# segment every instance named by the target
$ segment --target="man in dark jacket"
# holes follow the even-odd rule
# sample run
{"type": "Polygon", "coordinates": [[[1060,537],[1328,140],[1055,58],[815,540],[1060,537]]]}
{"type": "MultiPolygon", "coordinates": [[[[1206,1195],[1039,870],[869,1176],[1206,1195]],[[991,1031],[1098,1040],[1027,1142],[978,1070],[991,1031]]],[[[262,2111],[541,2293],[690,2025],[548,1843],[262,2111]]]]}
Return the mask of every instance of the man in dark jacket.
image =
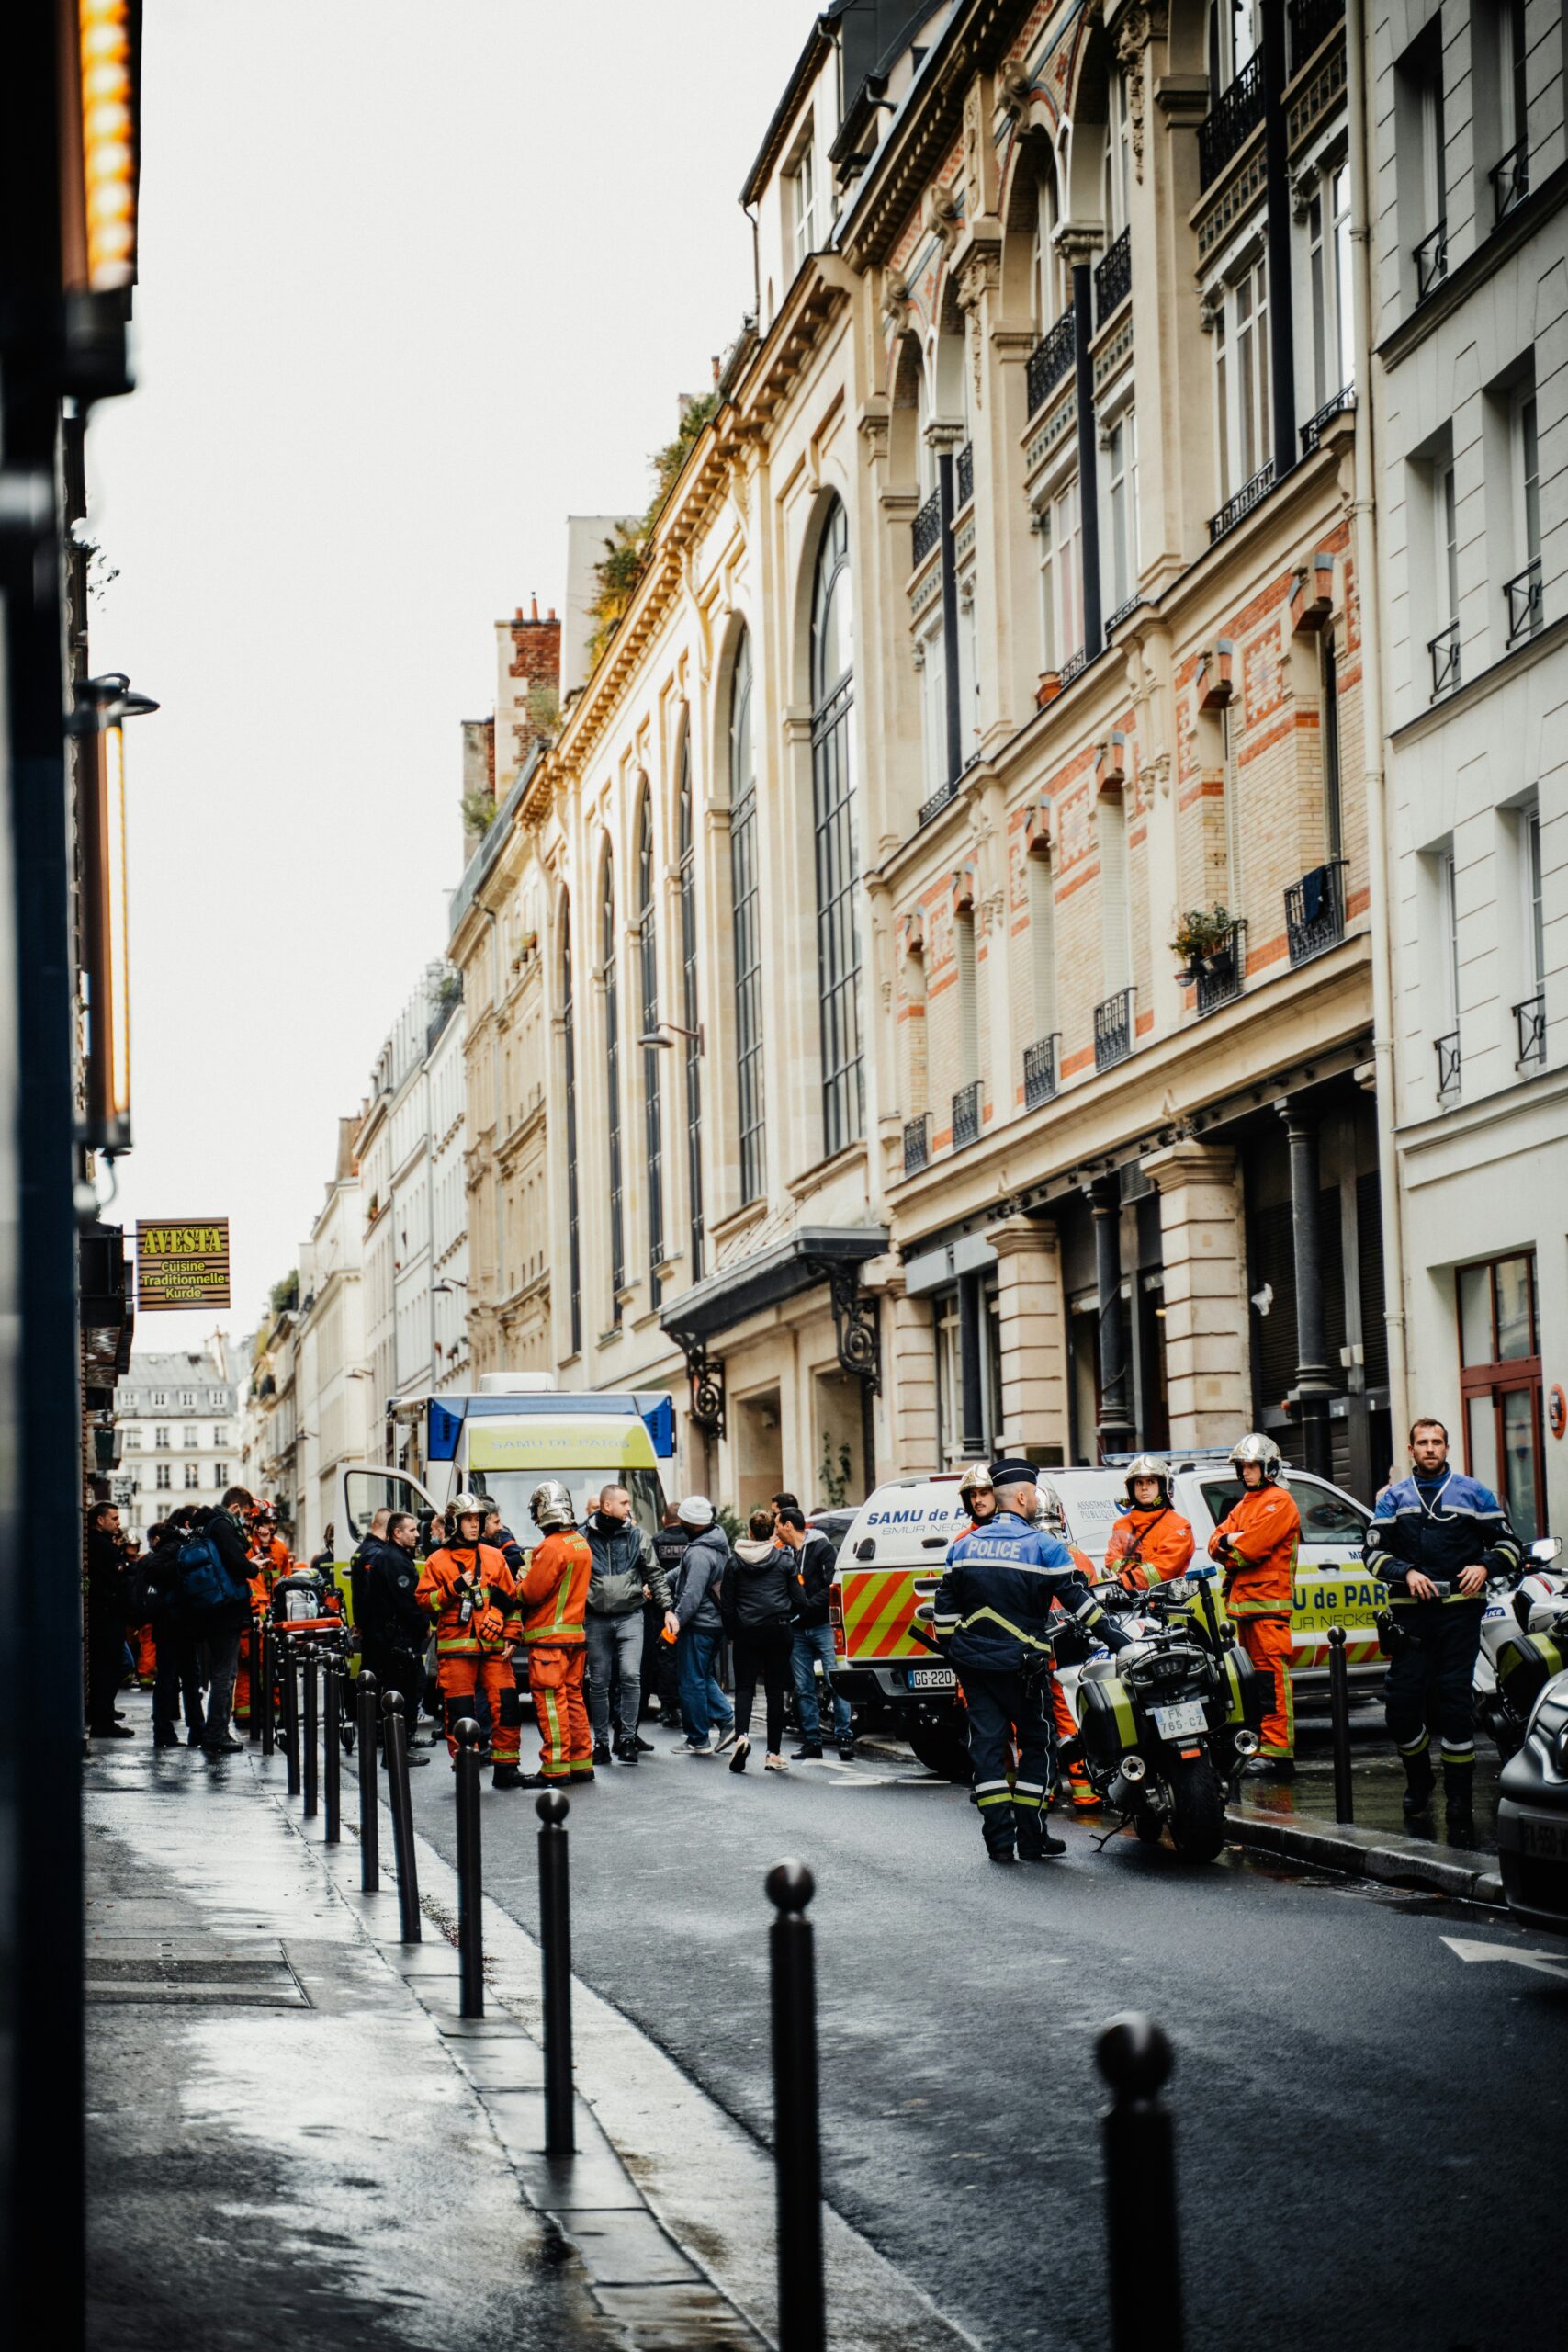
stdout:
{"type": "Polygon", "coordinates": [[[232,1487],[224,1493],[220,1507],[192,1529],[209,1539],[238,1598],[203,1615],[195,1628],[206,1653],[209,1690],[202,1748],[209,1756],[240,1752],[242,1744],[231,1737],[230,1722],[242,1635],[251,1623],[249,1532],[246,1516],[254,1505],[254,1496],[243,1487],[232,1487]]]}
{"type": "Polygon", "coordinates": [[[735,1736],[733,1711],[715,1674],[714,1664],[724,1632],[718,1603],[718,1588],[729,1563],[729,1547],[709,1499],[693,1495],[680,1504],[680,1521],[687,1534],[673,1600],[678,1634],[677,1650],[684,1736],[679,1752],[703,1756],[729,1747],[735,1736]],[[719,1729],[716,1743],[711,1737],[715,1724],[719,1729]]]}
{"type": "Polygon", "coordinates": [[[178,1551],[188,1531],[190,1511],[186,1506],[171,1515],[168,1521],[149,1530],[147,1572],[156,1657],[153,1704],[154,1746],[161,1748],[180,1746],[179,1719],[183,1701],[186,1745],[200,1747],[205,1728],[198,1646],[180,1591],[178,1551]]]}
{"type": "Polygon", "coordinates": [[[613,1754],[622,1763],[635,1765],[638,1760],[637,1725],[640,1703],[645,1593],[665,1612],[667,1624],[675,1624],[670,1586],[648,1536],[633,1520],[630,1494],[625,1487],[607,1485],[583,1530],[593,1563],[585,1619],[588,1710],[592,1732],[594,1766],[611,1762],[610,1723],[612,1685],[618,1676],[617,1724],[613,1754]]]}
{"type": "Polygon", "coordinates": [[[87,1730],[96,1738],[134,1737],[133,1730],[116,1720],[115,1700],[125,1668],[125,1557],[118,1507],[100,1500],[89,1508],[85,1589],[87,1623],[87,1730]]]}
{"type": "MultiPolygon", "coordinates": [[[[424,1681],[424,1655],[429,1622],[416,1599],[418,1576],[414,1556],[418,1534],[417,1520],[410,1513],[389,1512],[384,1538],[367,1537],[363,1555],[360,1579],[361,1604],[358,1624],[363,1667],[374,1674],[379,1691],[397,1690],[403,1698],[405,1722],[411,1734],[418,1719],[424,1681]]],[[[410,1766],[424,1766],[431,1760],[425,1752],[410,1752],[410,1766]]]]}
{"type": "MultiPolygon", "coordinates": [[[[660,1722],[668,1729],[681,1729],[678,1657],[674,1636],[666,1634],[668,1613],[650,1599],[644,1609],[643,1690],[645,1709],[656,1700],[660,1722]]],[[[663,1523],[652,1538],[654,1555],[673,1592],[690,1532],[682,1526],[676,1507],[667,1503],[662,1513],[663,1523]]]]}
{"type": "MultiPolygon", "coordinates": [[[[791,1660],[802,1746],[795,1752],[796,1760],[819,1758],[823,1756],[821,1713],[817,1668],[820,1664],[823,1696],[831,1693],[835,1654],[829,1606],[836,1558],[833,1545],[818,1532],[808,1530],[799,1505],[783,1505],[777,1510],[776,1526],[779,1542],[793,1550],[795,1582],[795,1621],[791,1660]]],[[[833,1706],[838,1754],[846,1762],[854,1757],[850,1702],[835,1693],[833,1706]]]]}

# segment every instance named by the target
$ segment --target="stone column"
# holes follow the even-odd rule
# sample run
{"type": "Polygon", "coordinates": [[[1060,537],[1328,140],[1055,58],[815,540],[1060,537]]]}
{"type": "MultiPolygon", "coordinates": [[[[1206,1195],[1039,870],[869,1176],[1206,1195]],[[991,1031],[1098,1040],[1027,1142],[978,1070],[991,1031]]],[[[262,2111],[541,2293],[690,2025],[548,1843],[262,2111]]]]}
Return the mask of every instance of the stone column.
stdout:
{"type": "Polygon", "coordinates": [[[886,1286],[891,1316],[890,1360],[886,1385],[890,1407],[891,1476],[916,1475],[940,1466],[937,1417],[935,1348],[931,1302],[927,1297],[910,1298],[904,1293],[902,1274],[891,1277],[886,1286]]]}
{"type": "Polygon", "coordinates": [[[1145,1159],[1142,1166],[1160,1194],[1164,1281],[1164,1327],[1170,1439],[1173,1449],[1229,1444],[1251,1424],[1245,1265],[1241,1248],[1235,1153],[1227,1149],[1184,1140],[1145,1159]]]}
{"type": "Polygon", "coordinates": [[[1068,1439],[1066,1329],[1057,1231],[1053,1226],[1016,1216],[987,1229],[985,1237],[997,1252],[1002,1402],[998,1448],[1001,1453],[1055,1446],[1066,1463],[1068,1439]]]}
{"type": "Polygon", "coordinates": [[[1326,1360],[1325,1322],[1319,1220],[1319,1154],[1316,1119],[1295,1096],[1278,1106],[1286,1126],[1291,1167],[1293,1249],[1296,1296],[1297,1355],[1295,1392],[1303,1426],[1305,1468],[1327,1478],[1332,1472],[1329,1400],[1333,1386],[1326,1360]]]}
{"type": "Polygon", "coordinates": [[[1134,1438],[1130,1389],[1131,1365],[1123,1324],[1122,1297],[1121,1193],[1117,1178],[1100,1179],[1088,1189],[1091,1208],[1096,1254],[1100,1392],[1098,1434],[1101,1456],[1131,1451],[1134,1438]]]}

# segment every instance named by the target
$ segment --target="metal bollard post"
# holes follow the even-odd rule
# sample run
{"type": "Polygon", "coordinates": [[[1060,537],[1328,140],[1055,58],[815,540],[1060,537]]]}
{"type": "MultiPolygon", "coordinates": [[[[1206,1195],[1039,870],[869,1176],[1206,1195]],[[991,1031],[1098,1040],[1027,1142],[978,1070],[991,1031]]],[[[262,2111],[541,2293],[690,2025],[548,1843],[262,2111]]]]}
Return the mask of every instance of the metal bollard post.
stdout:
{"type": "Polygon", "coordinates": [[[340,1661],[329,1655],[324,1665],[323,1753],[323,1779],[324,1843],[331,1846],[341,1843],[342,1687],[340,1661]]]}
{"type": "Polygon", "coordinates": [[[1183,2337],[1173,2119],[1158,2096],[1175,2061],[1166,2034],[1145,2016],[1131,2012],[1110,2020],[1096,2042],[1096,2063],[1112,2092],[1112,2105],[1103,2117],[1112,2352],[1143,2352],[1157,2342],[1165,2352],[1181,2352],[1183,2337]]]}
{"type": "Polygon", "coordinates": [[[378,1765],[377,1719],[378,1686],[374,1674],[362,1668],[357,1683],[357,1749],[361,1857],[361,1892],[379,1893],[378,1765]]]}
{"type": "Polygon", "coordinates": [[[261,1664],[264,1642],[264,1620],[253,1610],[248,1637],[247,1668],[249,1684],[249,1709],[247,1727],[247,1740],[252,1743],[259,1742],[261,1735],[261,1664]]]}
{"type": "Polygon", "coordinates": [[[320,1757],[319,1750],[319,1716],[320,1713],[319,1653],[313,1642],[303,1645],[303,1706],[302,1727],[303,1765],[303,1815],[306,1819],[313,1819],[318,1813],[320,1757]]]}
{"type": "Polygon", "coordinates": [[[278,1636],[283,1699],[283,1736],[287,1767],[287,1793],[291,1797],[299,1794],[301,1786],[299,1751],[299,1689],[297,1679],[296,1641],[285,1632],[278,1636]]]}
{"type": "Polygon", "coordinates": [[[570,1891],[568,1838],[565,1826],[570,1803],[560,1791],[547,1791],[537,1798],[541,1957],[545,2042],[547,2156],[566,2156],[575,2153],[573,2075],[571,2041],[570,1891]]]}
{"type": "Polygon", "coordinates": [[[259,1634],[260,1676],[259,1694],[252,1703],[260,1719],[263,1757],[271,1757],[276,1747],[274,1697],[274,1682],[276,1666],[273,1631],[269,1619],[263,1617],[259,1634]]]}
{"type": "Polygon", "coordinates": [[[1353,1797],[1349,1725],[1349,1698],[1345,1628],[1336,1623],[1327,1631],[1336,1822],[1343,1824],[1353,1824],[1353,1797]]]}
{"type": "Polygon", "coordinates": [[[816,1890],[812,1873],[803,1863],[784,1860],[769,1871],[764,1886],[777,1912],[770,1932],[778,2265],[778,2352],[825,2352],[826,2334],[822,2241],[818,2058],[813,1929],[805,1911],[816,1890]]]}
{"type": "Polygon", "coordinates": [[[394,1852],[400,1915],[400,1939],[407,1944],[423,1941],[412,1819],[407,1765],[406,1734],[401,1694],[388,1690],[382,1701],[385,1731],[389,1799],[392,1815],[394,1852]]]}
{"type": "Polygon", "coordinates": [[[458,1749],[456,1764],[457,1844],[456,1862],[458,1885],[458,1949],[460,1963],[460,2016],[480,2019],[485,2014],[482,1930],[482,1871],[481,1867],[479,1725],[472,1718],[463,1718],[454,1728],[458,1749]]]}

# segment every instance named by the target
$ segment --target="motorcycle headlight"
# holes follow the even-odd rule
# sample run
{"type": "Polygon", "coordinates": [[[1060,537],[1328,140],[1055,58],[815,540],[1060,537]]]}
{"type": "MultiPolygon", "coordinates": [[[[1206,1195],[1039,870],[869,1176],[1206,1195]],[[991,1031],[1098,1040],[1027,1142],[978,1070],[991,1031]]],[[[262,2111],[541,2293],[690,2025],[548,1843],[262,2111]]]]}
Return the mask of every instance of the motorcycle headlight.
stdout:
{"type": "Polygon", "coordinates": [[[1191,1599],[1193,1589],[1190,1579],[1184,1576],[1168,1581],[1164,1589],[1167,1599],[1172,1603],[1184,1603],[1191,1599]]]}

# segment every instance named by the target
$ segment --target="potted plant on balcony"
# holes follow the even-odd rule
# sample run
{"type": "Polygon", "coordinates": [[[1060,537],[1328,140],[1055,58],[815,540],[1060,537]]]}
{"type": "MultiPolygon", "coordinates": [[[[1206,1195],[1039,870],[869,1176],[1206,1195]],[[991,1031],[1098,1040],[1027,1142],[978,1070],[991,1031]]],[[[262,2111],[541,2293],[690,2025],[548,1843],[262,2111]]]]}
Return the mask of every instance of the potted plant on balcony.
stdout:
{"type": "Polygon", "coordinates": [[[1211,910],[1190,909],[1180,916],[1170,947],[1184,965],[1176,977],[1184,985],[1195,985],[1203,970],[1213,972],[1224,960],[1233,956],[1235,919],[1223,905],[1211,910]]]}

